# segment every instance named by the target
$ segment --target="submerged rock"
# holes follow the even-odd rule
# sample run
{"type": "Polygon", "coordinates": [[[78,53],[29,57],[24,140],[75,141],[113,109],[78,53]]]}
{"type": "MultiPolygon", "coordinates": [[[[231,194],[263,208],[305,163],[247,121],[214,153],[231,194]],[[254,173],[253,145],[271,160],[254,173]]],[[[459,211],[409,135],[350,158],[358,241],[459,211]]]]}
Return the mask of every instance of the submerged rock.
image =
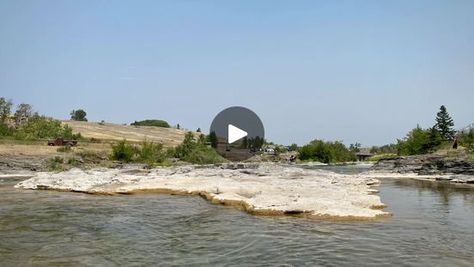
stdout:
{"type": "Polygon", "coordinates": [[[97,169],[86,171],[75,169],[66,172],[58,173],[42,172],[31,178],[17,184],[16,188],[35,189],[47,189],[101,194],[128,194],[140,192],[150,192],[200,195],[214,203],[236,206],[252,214],[269,215],[301,215],[335,219],[370,219],[391,214],[382,210],[384,206],[379,197],[369,185],[377,185],[377,180],[365,178],[363,176],[345,175],[323,170],[312,170],[274,164],[263,164],[249,169],[235,168],[223,168],[218,166],[198,167],[187,166],[156,169],[145,171],[135,171],[120,169],[97,169]]]}

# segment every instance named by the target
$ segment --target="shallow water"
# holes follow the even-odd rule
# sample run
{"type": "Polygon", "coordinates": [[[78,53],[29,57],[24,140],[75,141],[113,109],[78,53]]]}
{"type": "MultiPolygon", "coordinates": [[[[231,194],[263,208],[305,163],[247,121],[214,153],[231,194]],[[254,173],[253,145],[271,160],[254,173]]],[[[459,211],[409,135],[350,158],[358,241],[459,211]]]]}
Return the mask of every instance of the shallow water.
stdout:
{"type": "Polygon", "coordinates": [[[403,266],[471,266],[474,261],[474,190],[457,189],[445,184],[407,180],[384,180],[379,188],[382,201],[388,205],[387,210],[395,214],[392,218],[374,222],[331,222],[292,217],[260,217],[247,214],[234,208],[210,204],[204,199],[194,196],[175,196],[150,194],[119,196],[99,196],[87,194],[21,190],[13,189],[14,180],[0,180],[0,266],[37,265],[104,265],[214,265],[237,266],[277,265],[298,266],[304,265],[347,266],[395,264],[403,266]]]}

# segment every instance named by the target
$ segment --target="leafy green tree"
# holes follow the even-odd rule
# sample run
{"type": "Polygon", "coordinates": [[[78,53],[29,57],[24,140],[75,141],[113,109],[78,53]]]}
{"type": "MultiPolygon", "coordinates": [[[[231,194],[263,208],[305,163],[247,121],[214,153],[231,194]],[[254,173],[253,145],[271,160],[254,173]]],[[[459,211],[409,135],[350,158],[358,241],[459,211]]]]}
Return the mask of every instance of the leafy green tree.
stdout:
{"type": "Polygon", "coordinates": [[[71,120],[78,121],[87,121],[87,117],[86,119],[87,114],[83,109],[79,109],[77,110],[73,110],[70,112],[71,120]]]}
{"type": "Polygon", "coordinates": [[[455,135],[455,131],[453,127],[454,125],[453,119],[452,119],[447,111],[446,106],[442,105],[439,112],[437,113],[436,122],[435,126],[434,126],[444,140],[453,140],[455,135]]]}
{"type": "Polygon", "coordinates": [[[289,151],[294,151],[298,150],[298,145],[294,143],[292,144],[288,147],[289,151]]]}
{"type": "Polygon", "coordinates": [[[60,121],[45,117],[46,116],[34,116],[27,122],[23,124],[14,132],[14,136],[16,139],[31,140],[49,138],[53,138],[62,137],[66,139],[72,139],[74,136],[72,132],[72,128],[67,125],[63,125],[60,121]]]}
{"type": "Polygon", "coordinates": [[[33,113],[32,106],[28,104],[24,103],[22,103],[18,105],[14,115],[15,121],[17,126],[21,125],[21,124],[25,123],[32,117],[33,113]]]}
{"type": "Polygon", "coordinates": [[[361,144],[357,142],[354,144],[350,144],[349,149],[351,151],[355,153],[360,152],[361,144]]]}
{"type": "Polygon", "coordinates": [[[425,130],[418,126],[411,130],[404,139],[398,141],[397,146],[398,154],[403,155],[412,155],[425,154],[433,151],[441,142],[441,137],[437,131],[435,127],[425,130]]]}
{"type": "Polygon", "coordinates": [[[433,151],[441,145],[443,141],[443,138],[440,133],[435,127],[432,127],[425,131],[429,132],[428,133],[428,143],[425,145],[424,150],[424,151],[431,152],[433,151]]]}
{"type": "Polygon", "coordinates": [[[7,100],[3,97],[0,97],[0,123],[5,123],[9,115],[10,117],[12,104],[11,100],[7,100]]]}
{"type": "MultiPolygon", "coordinates": [[[[259,149],[266,143],[264,138],[263,137],[255,136],[257,137],[249,138],[247,139],[248,145],[249,148],[258,149],[259,149]]],[[[267,143],[267,145],[273,145],[273,143],[269,142],[271,143],[267,143]]]]}
{"type": "Polygon", "coordinates": [[[327,163],[354,161],[356,160],[355,154],[346,147],[343,143],[338,141],[334,142],[326,142],[317,139],[312,141],[308,144],[303,146],[299,149],[299,155],[298,155],[301,160],[312,160],[327,163]]]}

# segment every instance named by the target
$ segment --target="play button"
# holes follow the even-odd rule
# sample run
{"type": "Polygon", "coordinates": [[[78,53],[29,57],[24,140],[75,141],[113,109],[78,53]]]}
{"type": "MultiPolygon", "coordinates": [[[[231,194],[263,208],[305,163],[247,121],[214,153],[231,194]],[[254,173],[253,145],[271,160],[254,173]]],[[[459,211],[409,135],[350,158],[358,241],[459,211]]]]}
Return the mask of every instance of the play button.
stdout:
{"type": "Polygon", "coordinates": [[[264,129],[262,121],[260,119],[254,112],[247,108],[235,106],[225,109],[217,114],[213,120],[210,129],[210,144],[217,152],[228,160],[237,161],[245,160],[259,153],[264,141],[264,129]]]}
{"type": "Polygon", "coordinates": [[[228,127],[228,143],[231,144],[240,139],[247,136],[248,134],[247,132],[240,129],[231,124],[229,124],[228,127]]]}

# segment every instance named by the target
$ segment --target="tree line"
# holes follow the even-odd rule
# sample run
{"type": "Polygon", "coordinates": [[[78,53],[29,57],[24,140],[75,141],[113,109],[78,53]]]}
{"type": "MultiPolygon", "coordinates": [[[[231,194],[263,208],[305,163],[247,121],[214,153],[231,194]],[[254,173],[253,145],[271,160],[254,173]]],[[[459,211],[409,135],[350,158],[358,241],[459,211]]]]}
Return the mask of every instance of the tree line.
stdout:
{"type": "Polygon", "coordinates": [[[13,102],[2,97],[0,97],[0,137],[8,137],[20,140],[36,140],[46,138],[53,138],[62,137],[68,139],[76,139],[80,138],[80,134],[73,134],[72,128],[67,125],[63,124],[59,121],[45,116],[35,112],[30,104],[22,103],[18,104],[13,112],[13,102]]]}
{"type": "MultiPolygon", "coordinates": [[[[404,138],[397,139],[397,143],[380,146],[374,146],[370,148],[370,153],[375,154],[417,155],[422,154],[431,153],[439,149],[444,146],[451,146],[456,149],[458,145],[464,146],[469,152],[474,153],[474,127],[470,127],[457,132],[454,128],[454,121],[448,112],[446,107],[442,105],[436,115],[434,126],[427,128],[423,128],[418,126],[408,132],[404,138]]],[[[341,141],[330,142],[316,139],[298,149],[300,160],[312,160],[327,163],[350,161],[356,161],[356,153],[360,151],[361,146],[358,142],[347,147],[341,141]]]]}
{"type": "Polygon", "coordinates": [[[427,128],[423,128],[418,125],[407,134],[405,138],[397,140],[395,147],[398,155],[414,155],[431,153],[443,146],[450,146],[455,149],[457,149],[458,145],[462,145],[472,152],[474,151],[473,142],[474,129],[469,129],[466,131],[456,131],[454,128],[454,122],[444,105],[442,105],[439,111],[436,115],[434,126],[427,128]]]}

